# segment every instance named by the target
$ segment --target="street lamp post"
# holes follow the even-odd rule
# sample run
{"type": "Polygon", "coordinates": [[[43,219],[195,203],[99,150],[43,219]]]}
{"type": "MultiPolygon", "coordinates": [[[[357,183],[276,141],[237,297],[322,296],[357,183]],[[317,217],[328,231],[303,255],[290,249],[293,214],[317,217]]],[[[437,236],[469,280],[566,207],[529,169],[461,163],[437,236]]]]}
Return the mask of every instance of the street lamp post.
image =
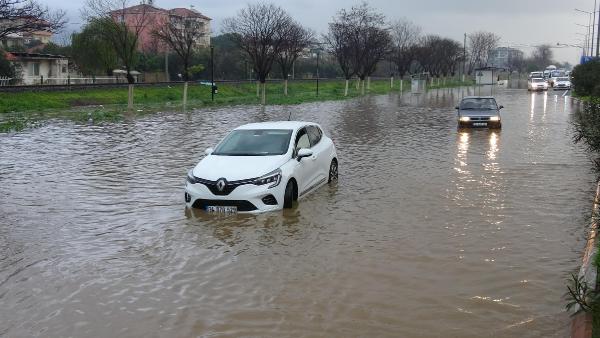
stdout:
{"type": "MultiPolygon", "coordinates": [[[[575,9],[575,11],[583,13],[589,15],[587,29],[588,27],[588,32],[586,40],[590,39],[591,43],[586,43],[586,45],[589,45],[590,52],[590,56],[594,56],[593,55],[594,31],[590,32],[590,28],[592,27],[592,18],[594,18],[594,25],[595,27],[595,22],[596,4],[597,5],[596,0],[595,3],[593,12],[586,11],[578,9],[575,9]]],[[[596,45],[596,56],[598,56],[598,44],[600,41],[600,33],[596,45]]],[[[598,24],[599,25],[599,29],[598,29],[600,32],[600,18],[598,24]]],[[[577,24],[578,25],[586,27],[585,25],[577,24]]],[[[583,48],[587,48],[587,46],[583,48]]]]}
{"type": "Polygon", "coordinates": [[[213,103],[214,101],[215,88],[214,81],[214,46],[211,45],[210,50],[211,48],[211,97],[213,103]]]}
{"type": "Polygon", "coordinates": [[[583,56],[587,56],[587,47],[589,43],[588,38],[588,34],[585,34],[576,32],[576,34],[581,36],[584,38],[581,41],[583,45],[582,52],[583,56]]]}
{"type": "Polygon", "coordinates": [[[317,62],[316,77],[317,75],[316,82],[316,96],[319,96],[319,76],[320,78],[319,68],[320,50],[321,49],[317,49],[317,62]]]}

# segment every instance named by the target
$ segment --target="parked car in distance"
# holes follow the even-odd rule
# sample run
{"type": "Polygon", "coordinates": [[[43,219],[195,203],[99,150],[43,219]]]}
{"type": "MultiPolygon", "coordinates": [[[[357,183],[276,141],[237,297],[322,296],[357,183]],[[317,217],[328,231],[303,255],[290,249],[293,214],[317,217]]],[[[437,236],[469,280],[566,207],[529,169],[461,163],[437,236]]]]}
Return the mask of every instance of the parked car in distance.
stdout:
{"type": "Polygon", "coordinates": [[[544,72],[540,71],[538,72],[531,72],[528,77],[528,79],[535,78],[544,78],[544,72]]]}
{"type": "Polygon", "coordinates": [[[554,86],[554,90],[567,90],[571,89],[571,82],[569,77],[557,77],[554,86]]]}
{"type": "Polygon", "coordinates": [[[541,78],[532,78],[528,80],[528,91],[533,91],[548,90],[548,84],[545,79],[541,78]]]}
{"type": "Polygon", "coordinates": [[[458,125],[459,128],[474,127],[497,128],[501,128],[502,123],[501,122],[500,110],[504,108],[503,106],[498,106],[494,97],[486,96],[482,97],[478,96],[470,96],[462,99],[458,107],[454,107],[457,109],[458,125]]]}
{"type": "Polygon", "coordinates": [[[198,208],[209,212],[226,213],[235,213],[239,212],[254,213],[291,208],[294,201],[307,195],[328,182],[338,181],[338,160],[335,146],[331,139],[324,134],[320,126],[316,123],[283,121],[250,124],[238,127],[226,136],[214,149],[210,148],[205,151],[206,155],[188,174],[185,190],[186,207],[198,208]]]}

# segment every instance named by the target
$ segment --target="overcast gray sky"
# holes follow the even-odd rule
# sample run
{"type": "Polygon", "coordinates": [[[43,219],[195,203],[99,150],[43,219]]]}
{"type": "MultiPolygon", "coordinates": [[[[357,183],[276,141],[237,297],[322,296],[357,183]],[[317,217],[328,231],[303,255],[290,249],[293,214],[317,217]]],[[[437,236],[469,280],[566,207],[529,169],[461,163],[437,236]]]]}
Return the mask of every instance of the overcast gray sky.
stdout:
{"type": "MultiPolygon", "coordinates": [[[[405,17],[421,26],[425,33],[437,34],[462,41],[464,33],[482,30],[493,32],[502,37],[501,44],[521,48],[528,55],[531,51],[531,46],[544,43],[555,45],[559,43],[580,44],[578,40],[585,38],[581,34],[587,33],[587,29],[576,24],[588,25],[589,15],[577,12],[573,8],[593,12],[594,0],[368,0],[369,4],[384,13],[390,20],[405,17]]],[[[274,2],[286,9],[291,15],[306,26],[320,33],[327,31],[327,24],[340,8],[349,7],[360,2],[349,0],[279,0],[274,2]]],[[[155,5],[165,8],[194,6],[198,10],[213,19],[213,30],[215,34],[220,33],[220,27],[224,17],[233,16],[241,8],[254,0],[210,0],[206,1],[188,0],[155,0],[155,5]]],[[[70,21],[70,30],[77,29],[81,20],[79,11],[83,1],[61,0],[39,0],[53,8],[61,8],[67,11],[70,21]]],[[[556,61],[567,61],[573,64],[578,62],[581,50],[573,48],[558,48],[554,50],[556,61]]]]}

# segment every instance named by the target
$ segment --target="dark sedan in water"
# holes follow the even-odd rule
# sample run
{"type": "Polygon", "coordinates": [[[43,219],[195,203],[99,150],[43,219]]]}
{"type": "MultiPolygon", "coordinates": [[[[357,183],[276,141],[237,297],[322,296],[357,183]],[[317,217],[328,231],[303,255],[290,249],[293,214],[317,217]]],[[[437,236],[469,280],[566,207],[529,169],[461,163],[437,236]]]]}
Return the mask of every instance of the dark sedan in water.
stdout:
{"type": "Polygon", "coordinates": [[[460,103],[456,108],[458,112],[458,127],[461,128],[472,127],[495,128],[501,128],[501,120],[500,111],[504,106],[498,106],[494,97],[469,96],[462,99],[460,103]]]}

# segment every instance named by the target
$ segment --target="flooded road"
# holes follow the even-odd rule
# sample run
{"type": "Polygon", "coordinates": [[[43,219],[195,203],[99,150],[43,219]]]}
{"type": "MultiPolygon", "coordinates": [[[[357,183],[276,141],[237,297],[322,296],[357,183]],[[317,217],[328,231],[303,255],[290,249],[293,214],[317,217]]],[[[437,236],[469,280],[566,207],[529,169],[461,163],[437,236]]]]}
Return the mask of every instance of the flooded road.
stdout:
{"type": "Polygon", "coordinates": [[[460,89],[429,92],[426,97],[386,95],[348,101],[315,103],[291,107],[237,107],[189,113],[163,113],[94,126],[53,120],[43,127],[0,137],[0,336],[13,337],[557,337],[567,336],[569,323],[562,298],[568,275],[579,267],[595,182],[590,163],[581,146],[572,144],[570,121],[571,101],[552,93],[529,94],[524,90],[503,90],[496,95],[503,106],[503,130],[457,132],[453,108],[461,95],[460,89]],[[339,185],[320,189],[289,211],[253,216],[216,217],[184,210],[183,187],[187,170],[197,163],[206,147],[212,146],[231,129],[244,123],[287,118],[291,111],[293,119],[319,122],[336,143],[340,161],[339,185]]]}

